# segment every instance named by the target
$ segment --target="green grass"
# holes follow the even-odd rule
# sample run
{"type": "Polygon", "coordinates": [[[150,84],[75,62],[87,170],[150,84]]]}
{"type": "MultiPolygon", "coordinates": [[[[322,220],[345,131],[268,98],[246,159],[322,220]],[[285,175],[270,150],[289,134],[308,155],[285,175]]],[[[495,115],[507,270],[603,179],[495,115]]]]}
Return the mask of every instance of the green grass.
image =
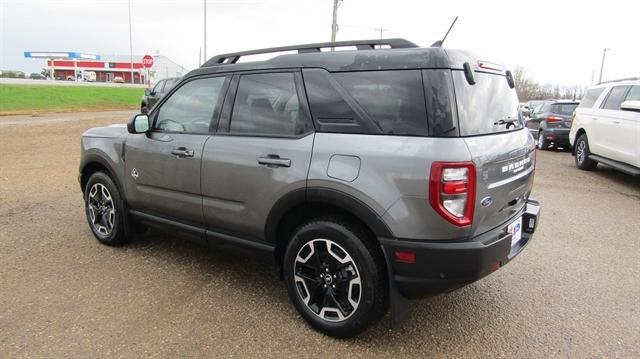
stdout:
{"type": "Polygon", "coordinates": [[[73,110],[125,109],[138,107],[144,90],[140,88],[114,87],[82,86],[29,85],[0,84],[0,113],[14,113],[73,110]]]}

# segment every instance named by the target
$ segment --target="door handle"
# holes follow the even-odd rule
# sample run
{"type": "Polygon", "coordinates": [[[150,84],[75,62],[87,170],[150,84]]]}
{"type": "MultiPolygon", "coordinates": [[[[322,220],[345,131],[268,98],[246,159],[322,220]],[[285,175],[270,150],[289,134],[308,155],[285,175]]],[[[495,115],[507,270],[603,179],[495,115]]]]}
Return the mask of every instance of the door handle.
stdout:
{"type": "Polygon", "coordinates": [[[258,164],[263,165],[265,165],[269,167],[290,167],[291,165],[291,161],[290,159],[282,158],[281,159],[279,155],[275,155],[271,154],[266,157],[259,157],[258,160],[258,164]]]}
{"type": "Polygon", "coordinates": [[[190,149],[188,149],[184,147],[180,147],[173,149],[171,152],[171,154],[176,156],[179,157],[194,157],[194,151],[190,149]]]}

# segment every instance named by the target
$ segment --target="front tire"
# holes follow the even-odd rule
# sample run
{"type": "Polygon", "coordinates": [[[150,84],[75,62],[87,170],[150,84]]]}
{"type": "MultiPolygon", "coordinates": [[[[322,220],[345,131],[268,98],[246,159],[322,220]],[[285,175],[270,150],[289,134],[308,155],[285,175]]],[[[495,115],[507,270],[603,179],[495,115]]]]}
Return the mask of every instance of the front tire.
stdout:
{"type": "Polygon", "coordinates": [[[576,165],[579,169],[589,171],[594,170],[597,166],[597,162],[590,159],[589,157],[590,153],[587,136],[584,132],[583,134],[578,137],[575,144],[575,161],[576,165]]]}
{"type": "Polygon", "coordinates": [[[341,338],[352,337],[363,332],[386,313],[388,305],[388,283],[385,262],[379,247],[375,245],[365,230],[358,224],[335,218],[319,218],[308,222],[299,227],[288,244],[283,263],[284,280],[291,300],[302,317],[314,328],[330,336],[341,338]]]}
{"type": "Polygon", "coordinates": [[[90,177],[86,185],[84,194],[85,200],[85,210],[87,219],[89,226],[97,240],[104,244],[112,246],[116,246],[124,244],[127,239],[125,231],[125,219],[124,206],[117,187],[109,175],[103,172],[95,172],[90,177]]]}

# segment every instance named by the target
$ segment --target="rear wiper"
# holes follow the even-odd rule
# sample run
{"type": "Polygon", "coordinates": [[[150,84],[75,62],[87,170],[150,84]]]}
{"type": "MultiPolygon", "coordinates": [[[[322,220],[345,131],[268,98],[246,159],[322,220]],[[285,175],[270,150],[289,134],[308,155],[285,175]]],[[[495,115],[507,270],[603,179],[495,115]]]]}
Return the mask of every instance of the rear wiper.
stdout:
{"type": "Polygon", "coordinates": [[[500,125],[511,124],[520,120],[519,119],[518,117],[507,117],[498,121],[494,122],[494,125],[500,125]]]}
{"type": "Polygon", "coordinates": [[[507,128],[511,127],[512,125],[515,126],[514,123],[520,121],[520,118],[516,117],[506,117],[501,120],[499,120],[493,123],[493,124],[497,126],[500,125],[507,125],[507,128]]]}

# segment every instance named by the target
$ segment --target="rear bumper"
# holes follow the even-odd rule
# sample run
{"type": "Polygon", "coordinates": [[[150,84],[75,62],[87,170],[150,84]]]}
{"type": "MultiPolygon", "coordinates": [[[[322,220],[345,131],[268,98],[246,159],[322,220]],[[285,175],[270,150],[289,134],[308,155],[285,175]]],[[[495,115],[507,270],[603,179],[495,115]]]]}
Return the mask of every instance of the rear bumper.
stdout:
{"type": "Polygon", "coordinates": [[[557,143],[569,144],[569,136],[570,128],[546,128],[542,133],[546,140],[557,143]]]}
{"type": "Polygon", "coordinates": [[[407,298],[417,298],[453,290],[478,280],[496,270],[510,261],[524,249],[531,239],[539,221],[540,205],[537,201],[529,199],[525,207],[511,220],[515,220],[521,215],[523,219],[522,239],[515,245],[511,247],[511,235],[506,232],[506,227],[511,221],[502,226],[477,237],[469,241],[449,243],[445,243],[433,241],[426,242],[380,238],[380,240],[391,267],[393,280],[400,293],[407,298]],[[415,253],[415,263],[407,263],[395,261],[395,251],[407,251],[415,253]]]}

